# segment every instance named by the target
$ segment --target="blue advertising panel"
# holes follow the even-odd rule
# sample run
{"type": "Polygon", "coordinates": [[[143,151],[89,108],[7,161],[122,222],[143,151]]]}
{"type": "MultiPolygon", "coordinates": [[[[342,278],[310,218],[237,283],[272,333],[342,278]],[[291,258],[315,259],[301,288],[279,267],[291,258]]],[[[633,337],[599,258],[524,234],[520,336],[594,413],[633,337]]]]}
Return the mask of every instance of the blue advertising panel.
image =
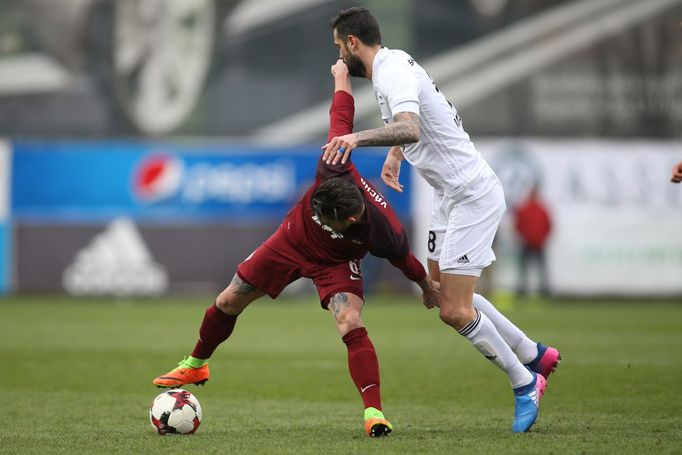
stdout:
{"type": "MultiPolygon", "coordinates": [[[[13,215],[18,221],[60,221],[79,222],[100,221],[120,216],[128,216],[140,221],[183,223],[225,221],[244,223],[275,221],[282,218],[313,181],[320,152],[316,147],[277,149],[195,142],[179,143],[161,143],[122,141],[89,142],[85,141],[17,141],[14,145],[13,175],[11,196],[13,215]]],[[[377,149],[362,149],[352,159],[360,171],[371,183],[378,184],[385,151],[377,149]]],[[[408,219],[410,195],[406,193],[389,195],[389,201],[401,218],[408,219]]],[[[410,172],[403,172],[401,177],[408,189],[410,172]]],[[[377,185],[379,190],[386,193],[384,185],[377,185]]]]}
{"type": "Polygon", "coordinates": [[[11,230],[9,224],[9,192],[11,173],[11,153],[6,142],[0,140],[0,294],[6,293],[9,289],[11,281],[10,271],[11,263],[11,230]]]}

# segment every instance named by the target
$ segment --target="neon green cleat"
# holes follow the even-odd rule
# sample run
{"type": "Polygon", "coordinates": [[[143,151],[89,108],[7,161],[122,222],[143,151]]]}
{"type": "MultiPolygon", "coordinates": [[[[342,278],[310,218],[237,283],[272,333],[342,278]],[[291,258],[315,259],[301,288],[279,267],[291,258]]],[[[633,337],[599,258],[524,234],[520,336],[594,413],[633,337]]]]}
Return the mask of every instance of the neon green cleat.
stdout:
{"type": "Polygon", "coordinates": [[[365,409],[364,415],[365,423],[365,431],[369,437],[380,437],[389,435],[392,432],[393,428],[392,424],[384,418],[383,412],[373,407],[365,409]]]}
{"type": "Polygon", "coordinates": [[[203,385],[209,380],[209,368],[207,363],[197,368],[191,366],[187,359],[183,359],[179,364],[178,367],[165,374],[154,379],[153,384],[161,388],[177,388],[188,384],[203,385]]]}

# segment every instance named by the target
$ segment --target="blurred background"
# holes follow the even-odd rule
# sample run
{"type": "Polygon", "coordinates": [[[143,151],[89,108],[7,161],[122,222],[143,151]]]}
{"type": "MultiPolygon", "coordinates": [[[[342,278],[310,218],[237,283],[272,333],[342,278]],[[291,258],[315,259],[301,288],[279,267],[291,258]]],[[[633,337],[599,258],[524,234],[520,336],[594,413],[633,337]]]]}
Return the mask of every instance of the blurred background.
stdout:
{"type": "MultiPolygon", "coordinates": [[[[682,298],[682,186],[669,183],[672,165],[682,159],[682,0],[373,0],[352,2],[325,0],[59,0],[0,0],[0,293],[54,293],[81,296],[145,296],[218,293],[229,281],[237,265],[267,238],[314,177],[314,167],[326,135],[332,81],[328,70],[337,57],[328,22],[341,9],[356,5],[367,6],[380,21],[384,46],[406,50],[425,67],[460,113],[467,131],[503,181],[509,210],[496,239],[497,264],[486,272],[480,291],[512,295],[654,297],[682,298]],[[527,200],[534,187],[538,198],[527,200]]],[[[425,262],[431,202],[428,186],[408,169],[403,169],[404,194],[391,192],[378,181],[385,150],[370,148],[353,156],[362,173],[376,182],[406,225],[418,256],[425,262]]],[[[388,262],[366,259],[363,270],[369,290],[402,292],[410,286],[388,262]]],[[[354,79],[357,129],[381,125],[369,81],[354,79]]],[[[311,293],[308,283],[295,283],[289,293],[311,293]]]]}

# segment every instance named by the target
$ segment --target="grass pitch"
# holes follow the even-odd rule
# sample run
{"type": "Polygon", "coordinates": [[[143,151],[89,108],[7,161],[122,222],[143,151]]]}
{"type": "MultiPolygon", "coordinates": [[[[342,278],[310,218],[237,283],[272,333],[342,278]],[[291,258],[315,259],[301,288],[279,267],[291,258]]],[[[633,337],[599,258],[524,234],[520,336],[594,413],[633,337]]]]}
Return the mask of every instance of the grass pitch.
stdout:
{"type": "Polygon", "coordinates": [[[157,436],[148,423],[148,405],[158,392],[150,380],[173,367],[194,345],[200,320],[211,299],[174,299],[135,301],[83,300],[48,298],[0,298],[0,389],[4,393],[0,418],[0,454],[55,453],[246,453],[250,454],[351,453],[411,454],[416,453],[678,453],[682,452],[682,305],[643,302],[615,303],[594,302],[518,305],[504,312],[532,337],[559,347],[565,357],[542,402],[540,418],[529,434],[511,434],[513,397],[505,376],[478,354],[466,341],[439,321],[436,311],[426,311],[415,298],[370,297],[363,316],[380,358],[384,411],[396,429],[388,439],[368,439],[362,430],[362,404],[347,371],[345,349],[330,317],[312,298],[256,301],[240,318],[232,337],[218,349],[211,363],[212,377],[205,388],[187,387],[200,399],[205,418],[195,436],[157,436]]]}

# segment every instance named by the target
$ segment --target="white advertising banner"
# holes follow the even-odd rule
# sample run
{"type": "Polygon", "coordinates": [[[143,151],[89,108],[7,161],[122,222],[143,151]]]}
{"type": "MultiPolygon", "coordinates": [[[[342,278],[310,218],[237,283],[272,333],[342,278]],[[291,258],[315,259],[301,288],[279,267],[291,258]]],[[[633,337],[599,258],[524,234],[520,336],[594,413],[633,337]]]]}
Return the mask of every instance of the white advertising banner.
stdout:
{"type": "MultiPolygon", "coordinates": [[[[493,277],[498,288],[515,290],[518,278],[517,263],[518,245],[513,226],[514,207],[524,198],[535,182],[540,185],[541,197],[552,215],[553,229],[546,249],[551,291],[557,294],[572,295],[682,295],[682,185],[670,183],[672,165],[682,159],[682,141],[541,140],[525,139],[521,140],[477,140],[476,145],[503,182],[508,209],[493,246],[498,259],[493,277]]],[[[413,213],[415,218],[416,236],[413,242],[422,259],[426,257],[426,241],[430,216],[430,190],[421,178],[415,178],[413,213]]]]}

